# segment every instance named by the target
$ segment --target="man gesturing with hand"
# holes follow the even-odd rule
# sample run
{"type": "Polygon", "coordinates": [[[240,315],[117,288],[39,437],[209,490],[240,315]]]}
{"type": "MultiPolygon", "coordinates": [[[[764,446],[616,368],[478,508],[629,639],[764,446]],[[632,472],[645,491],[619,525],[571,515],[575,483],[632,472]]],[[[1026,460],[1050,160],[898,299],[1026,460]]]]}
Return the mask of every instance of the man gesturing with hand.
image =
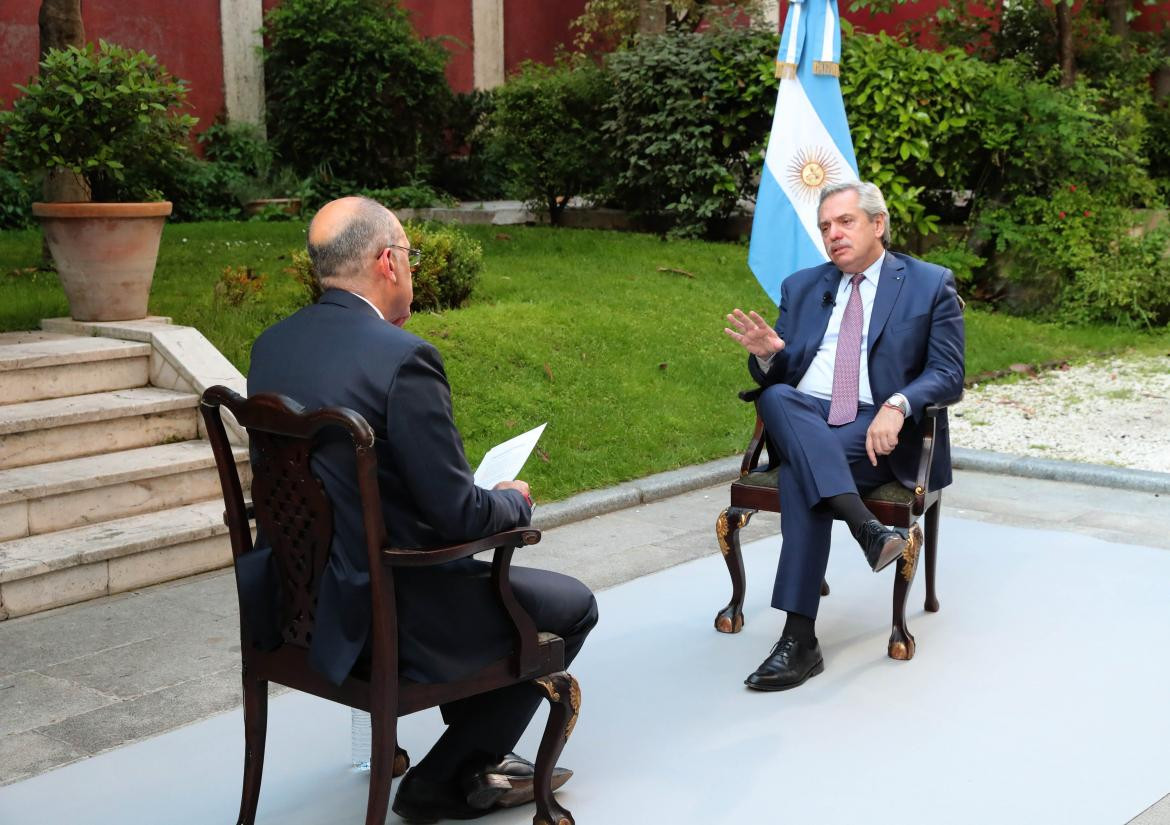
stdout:
{"type": "MultiPolygon", "coordinates": [[[[792,274],[782,282],[778,321],[773,329],[757,312],[730,312],[725,333],[749,352],[749,373],[764,388],[757,405],[769,435],[769,459],[778,467],[783,541],[771,604],[788,615],[778,643],[745,684],[760,691],[794,688],[824,669],[815,629],[821,585],[827,567],[832,519],[844,519],[873,570],[881,570],[900,556],[911,539],[905,531],[884,527],[863,504],[860,494],[893,479],[914,486],[921,443],[919,432],[926,406],[958,398],[964,379],[964,325],[951,271],[887,250],[890,240],[889,213],[880,190],[871,183],[852,182],[827,186],[820,194],[818,225],[830,262],[792,274]]],[[[936,490],[952,482],[946,412],[940,413],[930,484],[936,490]]]]}

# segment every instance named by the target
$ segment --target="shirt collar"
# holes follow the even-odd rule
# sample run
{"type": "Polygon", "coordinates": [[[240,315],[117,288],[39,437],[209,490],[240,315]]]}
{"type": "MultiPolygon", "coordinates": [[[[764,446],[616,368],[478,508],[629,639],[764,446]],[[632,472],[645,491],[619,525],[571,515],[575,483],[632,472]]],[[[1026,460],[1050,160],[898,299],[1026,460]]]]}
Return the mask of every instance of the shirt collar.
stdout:
{"type": "MultiPolygon", "coordinates": [[[[887,253],[883,250],[877,259],[868,267],[862,273],[865,279],[869,281],[875,286],[877,285],[882,267],[887,253]]],[[[842,280],[847,283],[850,279],[850,274],[842,273],[842,280]]]]}
{"type": "Polygon", "coordinates": [[[359,298],[372,308],[381,320],[386,321],[385,317],[381,311],[373,303],[363,296],[358,293],[348,290],[347,291],[359,298]]]}

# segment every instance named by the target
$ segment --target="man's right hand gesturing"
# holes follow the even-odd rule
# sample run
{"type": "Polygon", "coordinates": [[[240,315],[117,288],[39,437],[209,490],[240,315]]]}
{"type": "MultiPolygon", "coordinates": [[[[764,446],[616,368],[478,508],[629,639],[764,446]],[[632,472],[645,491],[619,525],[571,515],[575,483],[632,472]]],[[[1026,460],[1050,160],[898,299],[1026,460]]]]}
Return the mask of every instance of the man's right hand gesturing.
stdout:
{"type": "Polygon", "coordinates": [[[753,310],[746,314],[737,308],[726,316],[729,322],[736,329],[725,327],[724,332],[749,352],[761,359],[768,359],[784,349],[785,343],[768,323],[753,310]]]}

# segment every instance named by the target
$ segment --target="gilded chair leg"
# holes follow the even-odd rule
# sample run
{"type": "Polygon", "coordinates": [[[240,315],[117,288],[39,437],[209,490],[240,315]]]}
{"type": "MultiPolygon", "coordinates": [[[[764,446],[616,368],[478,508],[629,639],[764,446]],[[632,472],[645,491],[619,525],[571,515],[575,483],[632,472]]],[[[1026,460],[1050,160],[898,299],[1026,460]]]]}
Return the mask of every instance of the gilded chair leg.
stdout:
{"type": "Polygon", "coordinates": [[[923,542],[922,531],[916,523],[910,530],[910,541],[898,561],[893,591],[893,626],[888,647],[888,657],[898,660],[909,660],[913,658],[916,646],[914,638],[907,628],[905,610],[907,599],[917,567],[919,555],[923,542]]]}
{"type": "Polygon", "coordinates": [[[383,706],[371,708],[371,753],[366,825],[384,825],[389,803],[392,779],[396,774],[395,769],[399,761],[396,745],[396,725],[397,719],[393,711],[382,702],[383,706]]]}
{"type": "Polygon", "coordinates": [[[941,508],[941,497],[925,512],[925,577],[926,593],[924,607],[927,612],[938,612],[940,604],[937,597],[935,583],[937,552],[937,539],[941,508]]]}
{"type": "Polygon", "coordinates": [[[400,747],[396,747],[394,757],[392,773],[393,778],[397,778],[403,776],[410,767],[411,763],[409,755],[405,750],[400,747]]]}
{"type": "Polygon", "coordinates": [[[574,825],[575,821],[568,810],[560,806],[553,795],[551,786],[552,774],[563,748],[575,726],[580,707],[581,697],[578,682],[569,673],[562,671],[535,679],[532,683],[549,700],[550,706],[549,718],[539,747],[535,764],[534,789],[536,813],[533,819],[534,825],[574,825]]]}
{"type": "Polygon", "coordinates": [[[245,750],[242,797],[238,821],[239,825],[252,825],[255,819],[262,776],[266,737],[268,691],[268,681],[250,678],[245,671],[243,678],[243,713],[245,733],[245,750]]]}
{"type": "Polygon", "coordinates": [[[732,584],[732,594],[730,602],[715,617],[715,627],[720,633],[737,633],[742,629],[744,622],[742,607],[744,602],[746,578],[738,531],[747,525],[756,510],[728,507],[717,518],[716,528],[718,543],[729,572],[732,584]]]}

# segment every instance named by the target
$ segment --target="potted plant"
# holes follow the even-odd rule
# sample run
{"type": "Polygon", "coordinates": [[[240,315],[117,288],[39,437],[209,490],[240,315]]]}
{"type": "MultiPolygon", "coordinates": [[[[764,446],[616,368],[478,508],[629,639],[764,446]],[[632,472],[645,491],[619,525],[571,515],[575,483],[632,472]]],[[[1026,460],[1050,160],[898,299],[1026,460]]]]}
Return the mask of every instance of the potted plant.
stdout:
{"type": "Polygon", "coordinates": [[[39,218],[74,319],[92,321],[125,320],[145,317],[163,224],[172,207],[158,189],[176,163],[191,153],[186,139],[196,119],[180,110],[185,106],[186,84],[170,75],[151,55],[102,42],[98,47],[51,49],[40,66],[40,75],[27,85],[9,112],[0,113],[5,163],[32,178],[53,174],[76,177],[78,201],[33,204],[33,213],[39,218]]]}
{"type": "Polygon", "coordinates": [[[272,150],[261,130],[249,123],[214,123],[198,137],[206,159],[223,165],[231,170],[231,177],[226,188],[247,216],[278,217],[285,218],[299,214],[302,206],[302,193],[309,184],[297,177],[291,168],[278,166],[272,150]]]}

